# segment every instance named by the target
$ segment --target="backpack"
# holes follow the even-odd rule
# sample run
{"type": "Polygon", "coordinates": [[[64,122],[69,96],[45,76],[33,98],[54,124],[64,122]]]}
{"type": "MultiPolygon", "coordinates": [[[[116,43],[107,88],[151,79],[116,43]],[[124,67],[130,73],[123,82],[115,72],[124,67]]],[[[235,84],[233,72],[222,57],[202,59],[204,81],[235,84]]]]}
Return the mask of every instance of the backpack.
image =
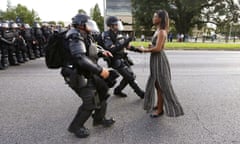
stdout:
{"type": "Polygon", "coordinates": [[[45,60],[46,66],[50,69],[57,69],[63,66],[64,63],[66,58],[66,48],[67,44],[65,39],[65,35],[67,31],[63,31],[65,32],[56,33],[52,35],[49,39],[49,41],[47,45],[46,44],[45,55],[45,60]]]}

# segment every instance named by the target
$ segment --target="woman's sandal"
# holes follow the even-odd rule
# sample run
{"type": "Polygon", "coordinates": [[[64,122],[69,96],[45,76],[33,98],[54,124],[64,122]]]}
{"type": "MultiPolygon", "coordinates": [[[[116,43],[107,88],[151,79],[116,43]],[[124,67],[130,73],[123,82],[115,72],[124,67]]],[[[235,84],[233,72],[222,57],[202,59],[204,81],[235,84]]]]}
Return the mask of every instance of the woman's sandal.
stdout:
{"type": "Polygon", "coordinates": [[[164,111],[160,112],[162,113],[157,114],[153,113],[155,114],[150,114],[151,119],[152,118],[156,118],[162,116],[164,113],[164,111]]]}

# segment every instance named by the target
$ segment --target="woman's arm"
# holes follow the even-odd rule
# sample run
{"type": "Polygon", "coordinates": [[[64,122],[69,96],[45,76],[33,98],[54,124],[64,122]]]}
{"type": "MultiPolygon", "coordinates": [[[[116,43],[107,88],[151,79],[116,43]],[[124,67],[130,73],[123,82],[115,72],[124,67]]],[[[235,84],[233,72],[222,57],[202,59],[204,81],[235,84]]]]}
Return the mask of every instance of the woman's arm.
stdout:
{"type": "Polygon", "coordinates": [[[158,34],[157,39],[156,46],[154,47],[148,48],[150,49],[145,49],[144,52],[159,52],[164,48],[165,38],[166,40],[166,35],[164,30],[160,30],[158,34]]]}

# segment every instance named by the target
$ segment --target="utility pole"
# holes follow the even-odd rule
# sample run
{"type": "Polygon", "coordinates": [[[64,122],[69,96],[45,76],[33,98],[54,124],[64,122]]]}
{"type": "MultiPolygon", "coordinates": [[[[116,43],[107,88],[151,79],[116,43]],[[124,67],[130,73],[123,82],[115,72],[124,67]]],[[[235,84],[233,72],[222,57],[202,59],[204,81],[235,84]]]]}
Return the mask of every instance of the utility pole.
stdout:
{"type": "Polygon", "coordinates": [[[104,16],[104,31],[108,30],[107,29],[106,21],[107,15],[107,11],[106,4],[107,0],[103,0],[103,4],[104,16]]]}

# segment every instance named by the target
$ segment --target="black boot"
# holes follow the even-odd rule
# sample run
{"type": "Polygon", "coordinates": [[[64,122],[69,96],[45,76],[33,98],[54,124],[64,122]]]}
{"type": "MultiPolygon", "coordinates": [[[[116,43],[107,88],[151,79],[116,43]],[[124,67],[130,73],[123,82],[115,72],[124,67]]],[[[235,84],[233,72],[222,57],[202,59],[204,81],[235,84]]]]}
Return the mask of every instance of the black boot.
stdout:
{"type": "Polygon", "coordinates": [[[85,137],[89,135],[89,132],[87,133],[83,131],[86,131],[86,128],[84,128],[84,124],[88,119],[91,116],[92,112],[93,111],[88,110],[84,110],[81,106],[78,110],[78,111],[76,115],[70,125],[68,129],[69,132],[73,133],[78,137],[82,137],[80,136],[84,137],[85,135],[85,137]]]}
{"type": "Polygon", "coordinates": [[[39,50],[34,50],[35,58],[40,58],[40,54],[39,50]]]}
{"type": "Polygon", "coordinates": [[[43,57],[45,56],[45,53],[43,48],[42,46],[39,50],[40,52],[40,56],[43,57]]]}
{"type": "Polygon", "coordinates": [[[30,61],[29,60],[28,56],[26,52],[23,52],[23,58],[24,62],[30,61]]]}
{"type": "Polygon", "coordinates": [[[141,87],[138,86],[136,81],[134,81],[136,80],[132,81],[129,83],[130,85],[133,89],[136,94],[142,99],[144,99],[144,95],[145,95],[144,91],[139,88],[141,87]]]}
{"type": "Polygon", "coordinates": [[[122,90],[127,86],[128,82],[127,80],[123,78],[120,83],[114,90],[114,95],[121,97],[127,97],[127,94],[123,93],[122,90]]]}
{"type": "Polygon", "coordinates": [[[28,50],[28,56],[30,60],[36,59],[35,58],[35,56],[33,51],[32,48],[29,47],[28,50]]]}
{"type": "MultiPolygon", "coordinates": [[[[81,138],[85,138],[89,136],[90,134],[89,129],[88,129],[84,127],[79,127],[81,128],[77,128],[79,129],[71,133],[74,133],[76,137],[81,138]]],[[[71,131],[70,130],[70,132],[71,132],[71,131]]]]}
{"type": "Polygon", "coordinates": [[[93,117],[93,126],[103,125],[101,126],[105,127],[109,127],[111,126],[115,123],[115,119],[114,121],[111,117],[111,119],[107,119],[105,118],[107,107],[107,103],[106,101],[102,101],[101,104],[101,105],[100,109],[96,109],[92,117],[93,117]]]}
{"type": "Polygon", "coordinates": [[[24,63],[24,61],[23,56],[21,51],[17,51],[16,56],[18,63],[24,63]]]}
{"type": "Polygon", "coordinates": [[[102,125],[104,127],[110,127],[111,126],[116,122],[113,118],[107,119],[103,118],[105,119],[99,120],[94,120],[93,122],[93,126],[97,126],[102,125]]]}
{"type": "Polygon", "coordinates": [[[144,99],[145,92],[141,90],[137,92],[136,92],[138,96],[142,99],[144,99]]]}
{"type": "Polygon", "coordinates": [[[40,58],[40,55],[39,46],[35,45],[33,50],[35,58],[40,58]]]}
{"type": "Polygon", "coordinates": [[[6,68],[9,66],[9,62],[8,57],[3,57],[1,61],[3,67],[6,68]]]}
{"type": "Polygon", "coordinates": [[[0,70],[4,70],[4,68],[0,60],[0,70]]]}
{"type": "Polygon", "coordinates": [[[16,53],[12,54],[13,55],[9,56],[9,61],[10,65],[14,66],[19,65],[18,60],[17,62],[17,58],[15,54],[16,53]]]}
{"type": "Polygon", "coordinates": [[[3,49],[2,52],[1,59],[1,63],[4,69],[8,67],[9,65],[8,52],[8,50],[7,49],[3,49]]]}
{"type": "Polygon", "coordinates": [[[127,97],[127,94],[124,93],[115,89],[114,91],[114,95],[118,96],[119,97],[127,97]]]}

